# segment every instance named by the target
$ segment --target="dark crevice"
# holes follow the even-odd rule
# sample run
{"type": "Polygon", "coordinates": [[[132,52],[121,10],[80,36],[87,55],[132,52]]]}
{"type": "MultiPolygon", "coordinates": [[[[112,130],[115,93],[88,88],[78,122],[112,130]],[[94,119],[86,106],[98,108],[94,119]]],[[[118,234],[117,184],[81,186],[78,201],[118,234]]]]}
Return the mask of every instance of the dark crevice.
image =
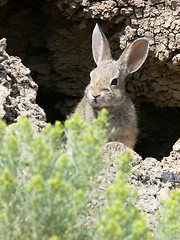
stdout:
{"type": "Polygon", "coordinates": [[[39,88],[36,101],[39,106],[45,110],[47,119],[47,122],[53,123],[57,120],[62,121],[64,121],[67,117],[73,110],[76,105],[78,99],[64,94],[52,92],[44,92],[39,88]]]}
{"type": "Polygon", "coordinates": [[[59,110],[55,108],[55,107],[57,103],[57,95],[53,93],[45,93],[39,89],[37,94],[37,98],[36,101],[39,106],[44,109],[44,110],[46,114],[47,122],[53,123],[57,120],[61,120],[60,121],[64,120],[64,117],[61,115],[59,110]]]}
{"type": "Polygon", "coordinates": [[[180,126],[179,122],[180,116],[180,108],[174,108],[166,107],[162,108],[158,107],[153,104],[149,103],[142,103],[138,110],[139,130],[140,130],[135,150],[144,158],[147,157],[153,157],[161,160],[164,156],[168,156],[171,150],[174,143],[178,140],[180,132],[180,126]]]}

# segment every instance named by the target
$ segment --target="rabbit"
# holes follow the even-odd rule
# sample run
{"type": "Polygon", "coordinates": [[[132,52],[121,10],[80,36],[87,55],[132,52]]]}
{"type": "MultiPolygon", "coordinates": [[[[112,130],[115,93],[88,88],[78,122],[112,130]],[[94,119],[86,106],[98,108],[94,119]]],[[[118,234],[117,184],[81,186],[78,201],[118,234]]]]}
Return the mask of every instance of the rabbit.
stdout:
{"type": "Polygon", "coordinates": [[[140,68],[148,56],[149,46],[148,38],[141,38],[137,39],[126,48],[117,61],[112,59],[110,47],[107,39],[96,22],[92,36],[92,49],[93,57],[97,67],[90,72],[90,82],[85,91],[85,95],[77,106],[74,112],[79,114],[81,118],[89,124],[92,124],[93,119],[97,117],[97,112],[103,108],[108,110],[108,116],[109,128],[114,130],[109,139],[111,141],[119,141],[123,143],[129,148],[133,149],[135,145],[138,131],[137,124],[137,120],[135,108],[132,102],[128,96],[125,89],[125,79],[127,75],[136,71],[140,68]]]}

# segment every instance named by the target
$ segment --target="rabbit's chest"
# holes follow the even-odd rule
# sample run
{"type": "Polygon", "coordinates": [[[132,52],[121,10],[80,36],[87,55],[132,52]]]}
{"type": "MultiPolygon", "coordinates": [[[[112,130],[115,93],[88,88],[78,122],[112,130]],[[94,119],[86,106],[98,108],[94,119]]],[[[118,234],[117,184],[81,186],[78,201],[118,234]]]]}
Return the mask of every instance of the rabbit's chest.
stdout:
{"type": "Polygon", "coordinates": [[[126,109],[120,109],[116,111],[110,111],[109,114],[109,127],[111,131],[113,128],[113,133],[111,137],[111,140],[116,141],[121,140],[122,138],[131,136],[133,129],[136,124],[136,116],[135,109],[133,108],[129,111],[124,110],[126,109]]]}
{"type": "Polygon", "coordinates": [[[115,128],[115,129],[119,128],[123,128],[127,126],[128,127],[132,122],[134,118],[135,112],[133,113],[128,112],[121,110],[123,111],[118,111],[112,112],[110,111],[108,115],[109,115],[109,123],[111,128],[115,128]]]}

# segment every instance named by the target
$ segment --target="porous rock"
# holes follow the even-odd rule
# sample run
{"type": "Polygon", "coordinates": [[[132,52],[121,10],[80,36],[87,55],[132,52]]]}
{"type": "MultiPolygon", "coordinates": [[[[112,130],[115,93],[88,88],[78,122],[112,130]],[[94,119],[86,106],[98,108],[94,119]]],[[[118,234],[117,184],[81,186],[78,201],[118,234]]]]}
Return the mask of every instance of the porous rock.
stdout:
{"type": "MultiPolygon", "coordinates": [[[[129,182],[133,188],[137,188],[138,192],[138,199],[136,205],[139,210],[147,213],[147,224],[151,229],[155,228],[157,223],[157,219],[154,213],[161,207],[161,199],[167,199],[170,195],[171,189],[176,189],[176,186],[179,186],[180,182],[180,159],[179,155],[180,151],[180,139],[174,144],[173,149],[168,157],[164,157],[161,161],[150,157],[143,160],[138,154],[131,150],[131,154],[133,161],[131,165],[132,169],[131,173],[129,177],[129,182]],[[162,174],[168,172],[175,174],[179,174],[178,177],[179,182],[169,177],[164,180],[162,174]]],[[[107,186],[113,182],[116,176],[117,172],[117,166],[115,161],[119,156],[120,153],[124,153],[128,148],[124,144],[115,142],[111,142],[106,145],[103,150],[103,160],[105,167],[99,176],[98,179],[100,182],[98,197],[94,206],[92,201],[91,209],[92,208],[103,205],[104,199],[104,193],[107,186]]],[[[93,211],[92,216],[94,217],[95,213],[93,211]]]]}
{"type": "Polygon", "coordinates": [[[5,38],[0,40],[0,118],[4,120],[8,123],[13,123],[17,121],[19,115],[22,115],[31,119],[32,122],[36,129],[41,129],[45,125],[46,117],[43,109],[40,108],[36,103],[36,96],[38,87],[36,83],[32,79],[30,75],[30,70],[23,65],[20,58],[18,57],[9,56],[6,51],[6,47],[7,43],[5,38]]]}

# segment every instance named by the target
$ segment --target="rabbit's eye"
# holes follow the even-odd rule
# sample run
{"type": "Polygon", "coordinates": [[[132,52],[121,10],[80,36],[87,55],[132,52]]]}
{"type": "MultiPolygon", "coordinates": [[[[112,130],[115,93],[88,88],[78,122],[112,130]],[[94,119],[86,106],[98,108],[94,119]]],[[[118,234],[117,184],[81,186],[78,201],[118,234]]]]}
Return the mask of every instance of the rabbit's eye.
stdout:
{"type": "Polygon", "coordinates": [[[111,81],[111,85],[117,85],[118,81],[118,80],[119,79],[115,78],[111,81]]]}

